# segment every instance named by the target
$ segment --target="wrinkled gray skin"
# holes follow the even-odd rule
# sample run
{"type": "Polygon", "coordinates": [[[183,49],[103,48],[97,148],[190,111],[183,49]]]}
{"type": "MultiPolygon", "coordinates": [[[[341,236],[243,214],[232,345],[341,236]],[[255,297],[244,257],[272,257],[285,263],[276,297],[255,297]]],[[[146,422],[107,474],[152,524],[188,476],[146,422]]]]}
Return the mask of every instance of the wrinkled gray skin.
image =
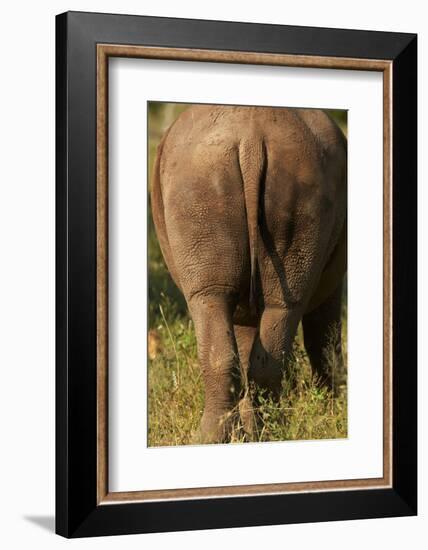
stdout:
{"type": "Polygon", "coordinates": [[[299,321],[303,323],[304,341],[313,369],[327,384],[331,383],[325,352],[332,333],[331,326],[337,326],[333,348],[337,361],[342,361],[340,321],[342,279],[346,269],[346,140],[337,125],[321,110],[197,105],[183,112],[165,134],[157,152],[151,196],[154,223],[166,264],[175,282],[184,294],[195,325],[199,358],[205,385],[205,405],[198,441],[221,442],[229,440],[231,425],[231,411],[237,403],[246,431],[252,432],[251,402],[247,390],[249,379],[277,396],[299,321]]]}

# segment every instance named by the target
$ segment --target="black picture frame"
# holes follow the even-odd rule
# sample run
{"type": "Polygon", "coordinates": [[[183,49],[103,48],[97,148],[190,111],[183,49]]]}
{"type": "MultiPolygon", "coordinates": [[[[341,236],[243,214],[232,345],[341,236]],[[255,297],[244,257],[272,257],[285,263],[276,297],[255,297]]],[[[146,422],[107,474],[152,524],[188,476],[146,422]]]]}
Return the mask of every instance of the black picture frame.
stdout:
{"type": "Polygon", "coordinates": [[[71,12],[56,17],[56,533],[66,537],[76,537],[311,522],[415,515],[417,511],[417,189],[417,35],[410,34],[165,18],[71,12]],[[393,279],[392,318],[393,479],[391,488],[329,491],[237,497],[97,504],[97,477],[96,270],[96,173],[97,169],[96,116],[96,47],[99,43],[210,50],[237,51],[382,60],[392,61],[393,108],[392,113],[392,275],[393,279]]]}

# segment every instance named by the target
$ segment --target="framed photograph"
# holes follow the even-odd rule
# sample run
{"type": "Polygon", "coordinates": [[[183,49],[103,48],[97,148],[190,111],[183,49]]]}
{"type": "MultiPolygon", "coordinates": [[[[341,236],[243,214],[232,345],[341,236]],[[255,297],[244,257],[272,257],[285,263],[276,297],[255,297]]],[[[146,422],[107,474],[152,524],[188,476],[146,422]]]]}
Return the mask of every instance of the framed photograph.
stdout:
{"type": "Polygon", "coordinates": [[[417,508],[416,245],[417,36],[410,34],[69,12],[56,18],[57,339],[56,396],[56,531],[64,537],[75,537],[416,515],[417,508]]]}

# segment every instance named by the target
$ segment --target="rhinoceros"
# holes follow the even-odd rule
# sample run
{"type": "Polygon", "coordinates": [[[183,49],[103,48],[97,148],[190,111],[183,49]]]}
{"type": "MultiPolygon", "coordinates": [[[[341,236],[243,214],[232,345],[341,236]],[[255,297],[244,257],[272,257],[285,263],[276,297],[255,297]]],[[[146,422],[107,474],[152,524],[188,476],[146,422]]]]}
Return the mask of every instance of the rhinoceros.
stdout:
{"type": "Polygon", "coordinates": [[[239,409],[245,428],[251,433],[251,397],[247,390],[249,382],[253,381],[260,388],[278,397],[298,325],[302,321],[305,347],[313,369],[320,379],[331,386],[331,374],[326,349],[333,349],[338,362],[343,362],[341,344],[341,313],[342,285],[346,269],[347,151],[346,139],[336,123],[323,110],[311,109],[202,105],[192,105],[182,113],[165,133],[157,150],[151,189],[152,214],[160,246],[171,276],[184,295],[195,327],[199,359],[205,388],[205,405],[197,440],[203,442],[226,442],[230,438],[232,410],[239,409]]]}

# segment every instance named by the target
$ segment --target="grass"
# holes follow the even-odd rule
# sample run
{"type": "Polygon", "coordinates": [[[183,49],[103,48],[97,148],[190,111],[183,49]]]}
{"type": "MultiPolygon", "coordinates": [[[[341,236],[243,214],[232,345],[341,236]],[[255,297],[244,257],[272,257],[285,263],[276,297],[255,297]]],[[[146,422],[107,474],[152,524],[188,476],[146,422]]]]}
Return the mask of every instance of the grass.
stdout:
{"type": "MultiPolygon", "coordinates": [[[[186,445],[191,443],[193,435],[199,426],[204,406],[204,391],[197,358],[197,349],[193,323],[189,316],[184,298],[174,284],[166,268],[159,247],[150,213],[148,234],[149,257],[149,315],[148,416],[148,446],[186,445]]],[[[337,391],[335,396],[320,385],[313,375],[303,344],[300,326],[294,345],[293,355],[282,383],[282,391],[278,402],[258,394],[254,407],[254,412],[259,421],[259,429],[255,441],[276,441],[347,438],[347,400],[346,371],[341,372],[334,370],[337,391]]],[[[172,107],[168,103],[164,109],[161,104],[150,104],[149,109],[149,165],[150,173],[157,144],[163,131],[183,109],[182,105],[172,107]]],[[[232,443],[240,443],[246,440],[238,421],[232,431],[232,443]]],[[[343,344],[346,366],[347,360],[347,338],[346,307],[343,311],[343,344]]]]}
{"type": "MultiPolygon", "coordinates": [[[[148,446],[186,445],[191,443],[193,434],[197,430],[204,407],[204,391],[197,358],[197,347],[193,324],[188,315],[184,299],[172,281],[158,250],[152,250],[149,259],[150,286],[149,293],[150,299],[149,320],[150,324],[148,381],[149,393],[149,417],[148,446]]],[[[302,334],[300,326],[294,345],[294,352],[283,380],[279,403],[259,394],[255,402],[255,413],[259,420],[260,429],[256,441],[274,441],[341,438],[347,437],[347,405],[346,372],[334,371],[338,395],[334,396],[317,382],[312,373],[309,361],[302,342],[302,334]]],[[[238,423],[232,433],[232,442],[245,442],[245,437],[238,423]]],[[[346,343],[346,309],[343,313],[343,340],[346,365],[347,348],[346,343]]],[[[151,236],[152,248],[156,245],[155,237],[151,236]]]]}

